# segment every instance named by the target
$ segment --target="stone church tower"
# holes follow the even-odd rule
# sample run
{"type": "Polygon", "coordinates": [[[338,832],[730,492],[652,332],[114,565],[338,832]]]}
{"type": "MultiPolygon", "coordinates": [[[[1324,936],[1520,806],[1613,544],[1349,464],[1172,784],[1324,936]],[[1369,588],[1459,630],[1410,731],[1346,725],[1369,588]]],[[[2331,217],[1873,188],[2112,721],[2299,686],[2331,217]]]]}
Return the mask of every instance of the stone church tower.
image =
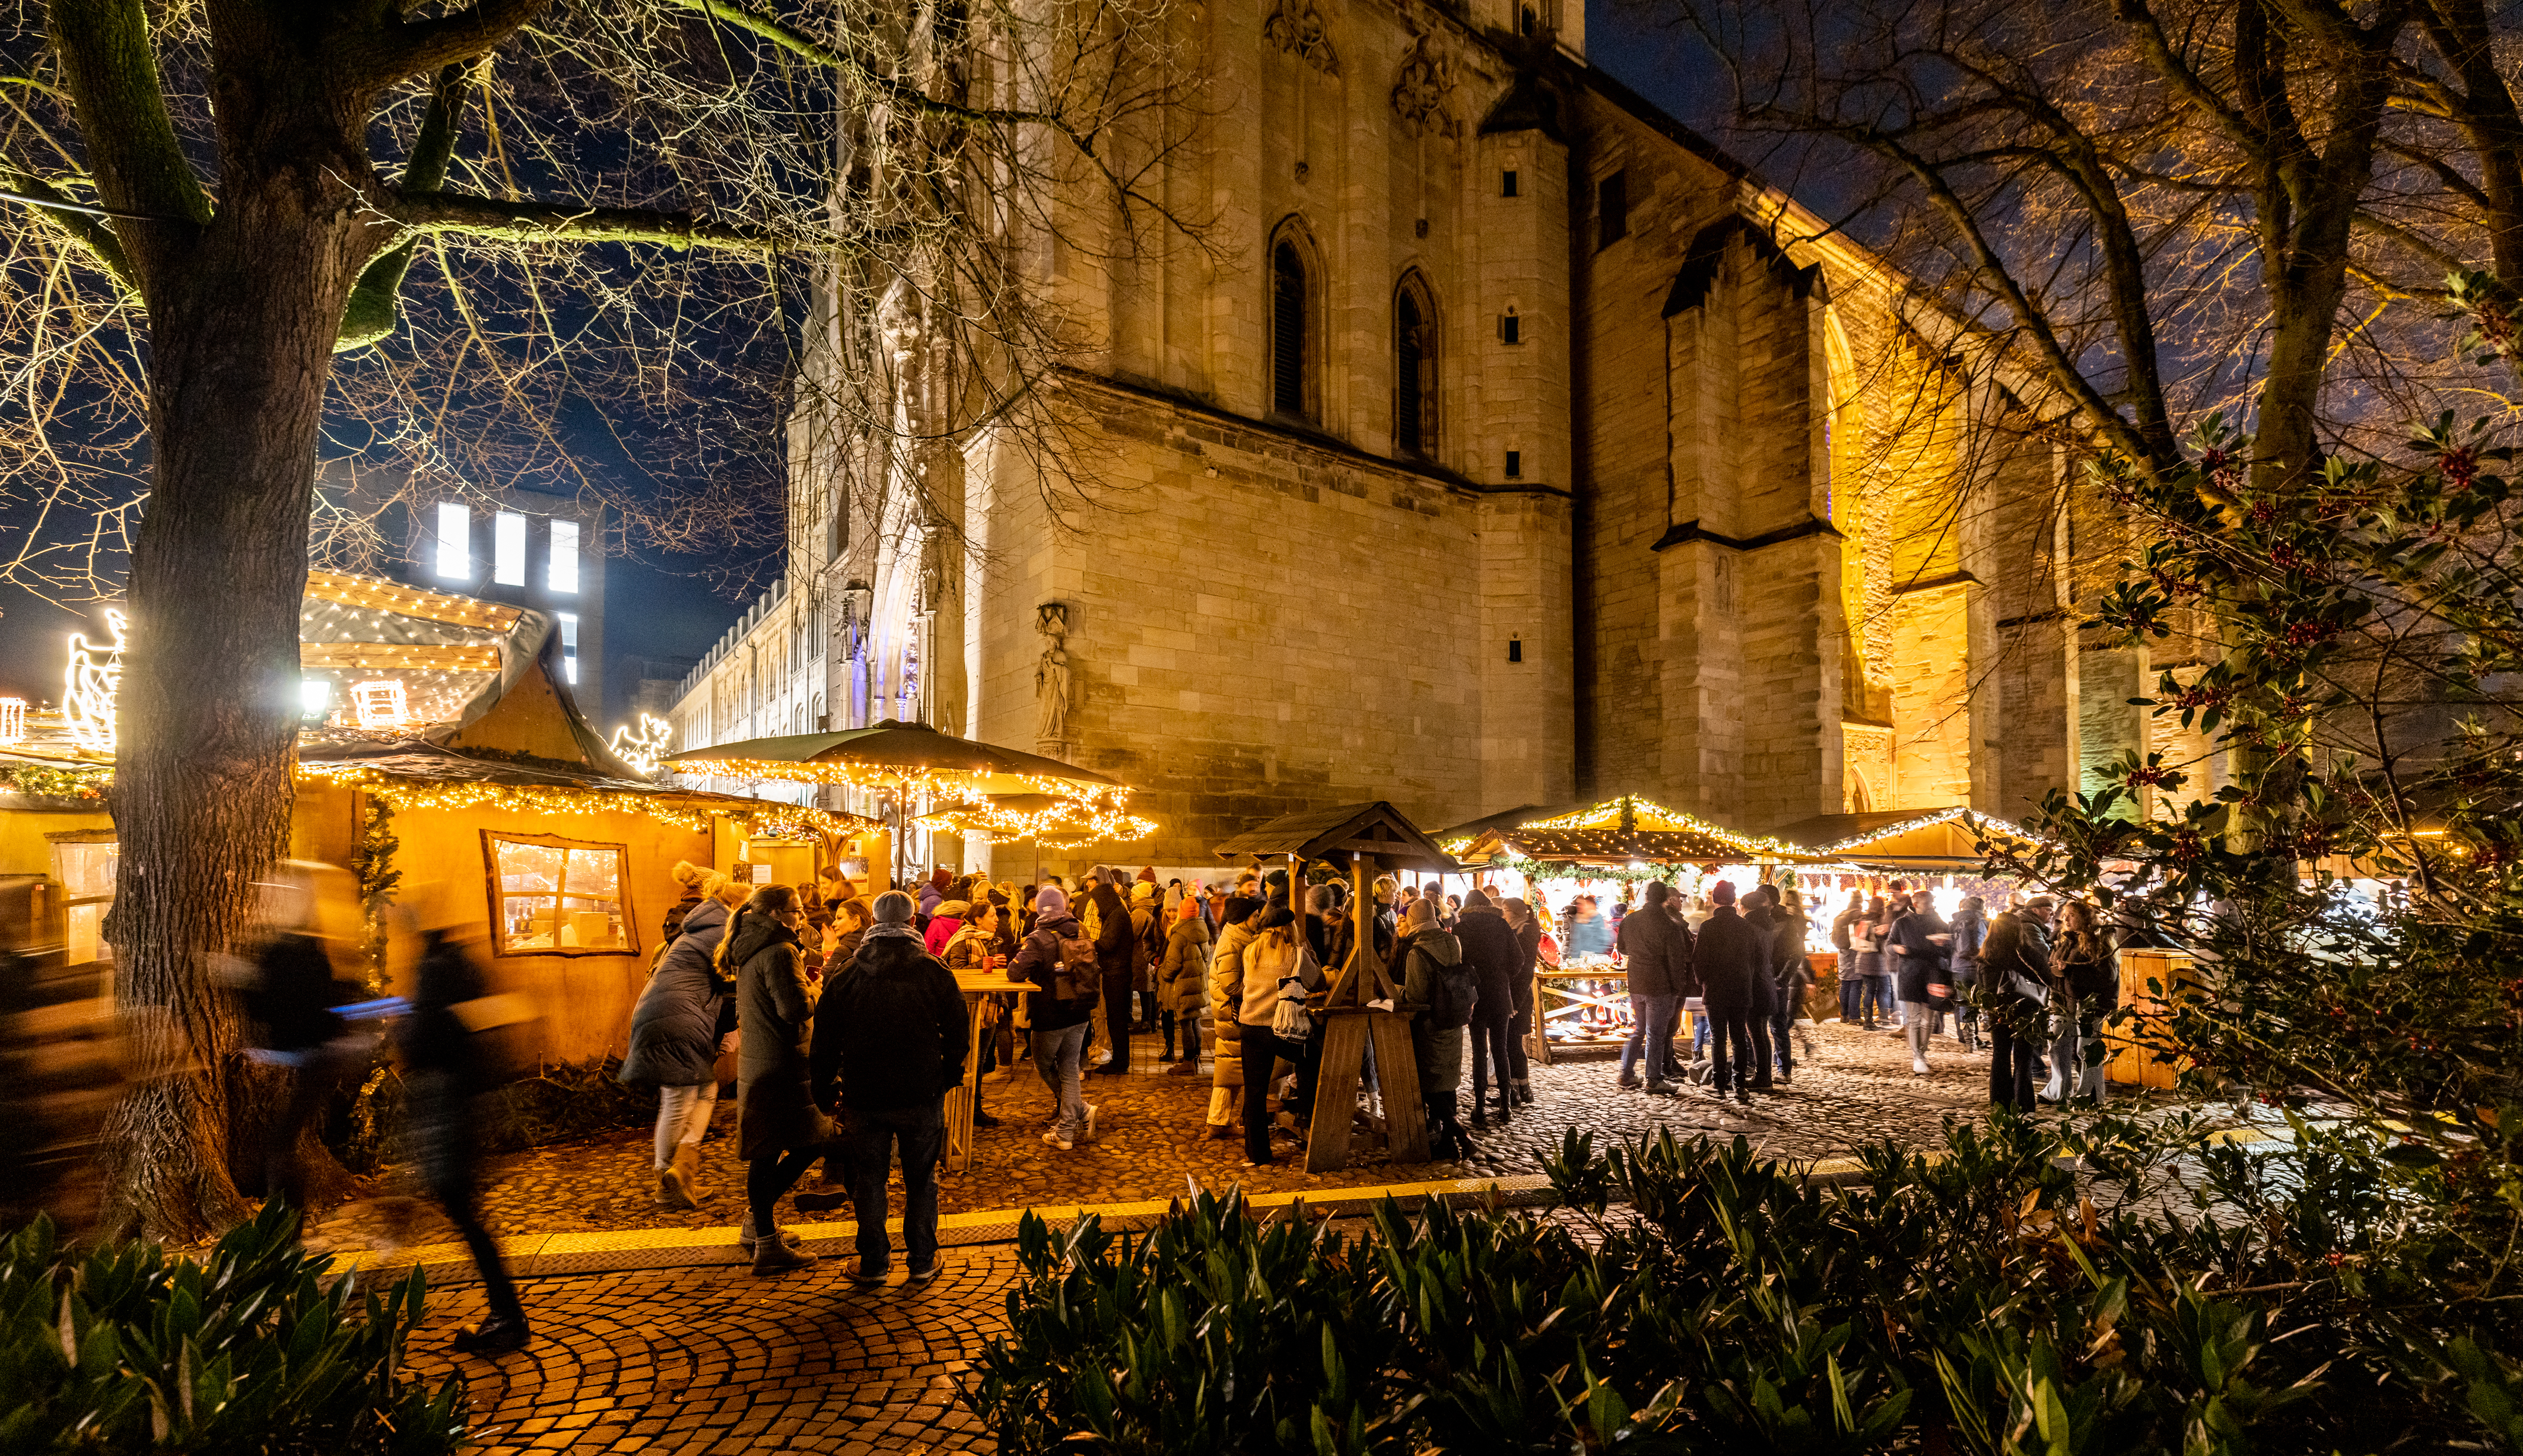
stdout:
{"type": "MultiPolygon", "coordinates": [[[[1995,369],[1967,367],[1951,331],[1921,324],[1896,275],[1586,61],[1581,0],[1213,0],[1184,10],[1217,110],[1152,186],[1209,209],[1211,244],[1047,248],[1041,281],[1088,339],[1060,392],[1076,427],[1067,460],[1094,504],[1056,511],[1031,457],[986,428],[893,461],[963,509],[962,533],[904,529],[883,504],[842,504],[801,468],[788,589],[806,588],[829,636],[821,727],[916,716],[953,732],[1058,755],[1128,782],[1166,834],[1128,859],[1186,866],[1251,823],[1300,807],[1384,797],[1431,828],[1511,808],[1636,792],[1752,830],[1827,813],[1965,804],[2012,816],[2075,778],[2080,710],[2060,520],[2066,468],[1995,369]]],[[[916,326],[891,315],[869,321],[914,412],[923,384],[916,326]]],[[[1081,187],[1062,236],[1124,242],[1119,214],[1081,187]]]]}

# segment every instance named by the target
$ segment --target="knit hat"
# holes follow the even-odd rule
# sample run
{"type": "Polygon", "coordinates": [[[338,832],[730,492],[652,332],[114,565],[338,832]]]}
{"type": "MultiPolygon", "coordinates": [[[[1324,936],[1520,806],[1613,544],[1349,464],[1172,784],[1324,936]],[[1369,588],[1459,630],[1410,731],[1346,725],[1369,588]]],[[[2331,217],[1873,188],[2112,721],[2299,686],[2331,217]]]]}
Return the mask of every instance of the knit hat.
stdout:
{"type": "Polygon", "coordinates": [[[1182,920],[1197,919],[1203,917],[1200,903],[1195,897],[1184,897],[1180,903],[1175,918],[1182,920]]]}
{"type": "Polygon", "coordinates": [[[907,924],[913,917],[917,908],[910,897],[898,891],[888,891],[878,896],[873,906],[873,917],[877,924],[907,924]]]}
{"type": "Polygon", "coordinates": [[[1133,883],[1131,897],[1136,902],[1153,902],[1156,898],[1157,887],[1153,879],[1143,878],[1133,883]]]}
{"type": "Polygon", "coordinates": [[[1413,902],[1404,914],[1404,924],[1405,929],[1414,929],[1434,925],[1436,921],[1435,902],[1430,898],[1421,898],[1413,902]]]}
{"type": "Polygon", "coordinates": [[[1153,867],[1142,867],[1136,876],[1136,881],[1154,885],[1157,881],[1157,877],[1153,867]]]}
{"type": "Polygon", "coordinates": [[[1718,906],[1727,906],[1735,904],[1737,900],[1737,891],[1731,880],[1720,880],[1709,890],[1709,897],[1712,904],[1718,906]]]}
{"type": "Polygon", "coordinates": [[[1037,915],[1067,914],[1069,910],[1068,896],[1057,886],[1045,885],[1037,894],[1034,905],[1037,915]]]}

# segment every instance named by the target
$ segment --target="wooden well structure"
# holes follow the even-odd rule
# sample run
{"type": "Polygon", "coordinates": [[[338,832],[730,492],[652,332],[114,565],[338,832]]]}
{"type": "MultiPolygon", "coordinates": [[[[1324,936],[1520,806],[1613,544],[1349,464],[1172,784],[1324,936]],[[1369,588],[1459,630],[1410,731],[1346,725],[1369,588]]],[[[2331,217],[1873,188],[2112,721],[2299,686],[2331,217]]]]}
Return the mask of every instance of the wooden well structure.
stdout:
{"type": "MultiPolygon", "coordinates": [[[[1428,836],[1383,800],[1306,811],[1281,817],[1220,844],[1214,851],[1220,859],[1286,859],[1298,933],[1304,930],[1305,865],[1311,860],[1349,865],[1354,947],[1349,963],[1328,970],[1327,988],[1313,1013],[1326,1021],[1305,1166],[1309,1173],[1341,1169],[1350,1162],[1354,1113],[1366,1047],[1373,1044],[1381,1083],[1389,1150],[1396,1161],[1420,1162],[1428,1158],[1428,1140],[1408,1019],[1415,1007],[1404,1005],[1382,961],[1374,954],[1372,879],[1379,872],[1405,869],[1442,873],[1463,872],[1428,836]]],[[[1246,1075],[1269,1076],[1270,1069],[1246,1068],[1246,1075]]]]}

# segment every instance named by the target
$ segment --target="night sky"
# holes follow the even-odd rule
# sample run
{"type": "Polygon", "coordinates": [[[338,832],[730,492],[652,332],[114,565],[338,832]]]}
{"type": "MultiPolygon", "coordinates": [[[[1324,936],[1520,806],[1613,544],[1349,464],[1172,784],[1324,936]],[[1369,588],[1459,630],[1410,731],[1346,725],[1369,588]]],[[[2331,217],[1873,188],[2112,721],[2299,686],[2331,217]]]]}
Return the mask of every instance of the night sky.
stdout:
{"type": "MultiPolygon", "coordinates": [[[[744,598],[715,593],[703,575],[715,562],[652,551],[637,551],[608,565],[606,630],[608,701],[595,724],[601,732],[623,718],[631,684],[621,663],[625,657],[695,658],[723,634],[741,609],[744,598]]],[[[1724,76],[1695,46],[1674,31],[1642,22],[1640,6],[1589,0],[1589,51],[1594,62],[1682,120],[1723,141],[1721,123],[1727,99],[1724,76]]],[[[102,629],[85,612],[54,605],[16,586],[0,584],[0,692],[40,702],[60,699],[68,633],[102,629]]],[[[599,468],[603,457],[617,452],[611,441],[591,441],[588,458],[599,468]]],[[[24,533],[28,523],[0,512],[0,536],[24,533]]],[[[766,585],[777,568],[720,574],[766,585]]],[[[777,540],[763,544],[764,564],[779,548],[777,540]]]]}

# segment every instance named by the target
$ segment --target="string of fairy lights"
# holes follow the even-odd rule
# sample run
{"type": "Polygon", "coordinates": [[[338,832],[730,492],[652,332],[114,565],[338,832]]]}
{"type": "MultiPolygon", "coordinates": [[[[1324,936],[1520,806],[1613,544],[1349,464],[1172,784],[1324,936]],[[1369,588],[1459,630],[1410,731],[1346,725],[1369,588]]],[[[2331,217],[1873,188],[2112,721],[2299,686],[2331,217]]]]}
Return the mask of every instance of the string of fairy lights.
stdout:
{"type": "Polygon", "coordinates": [[[758,834],[782,838],[806,833],[845,838],[877,827],[876,821],[814,807],[766,801],[700,803],[686,795],[566,785],[516,785],[468,780],[442,781],[399,777],[357,763],[300,763],[300,778],[326,782],[371,794],[398,811],[488,809],[516,814],[570,816],[632,812],[677,828],[705,832],[714,817],[744,818],[758,834]]]}
{"type": "Polygon", "coordinates": [[[932,833],[976,834],[1001,842],[1033,842],[1049,848],[1074,848],[1098,842],[1132,842],[1153,836],[1161,827],[1156,822],[1126,813],[1117,805],[1062,797],[1049,807],[1028,810],[997,803],[982,803],[932,813],[913,821],[914,826],[932,833]]]}

